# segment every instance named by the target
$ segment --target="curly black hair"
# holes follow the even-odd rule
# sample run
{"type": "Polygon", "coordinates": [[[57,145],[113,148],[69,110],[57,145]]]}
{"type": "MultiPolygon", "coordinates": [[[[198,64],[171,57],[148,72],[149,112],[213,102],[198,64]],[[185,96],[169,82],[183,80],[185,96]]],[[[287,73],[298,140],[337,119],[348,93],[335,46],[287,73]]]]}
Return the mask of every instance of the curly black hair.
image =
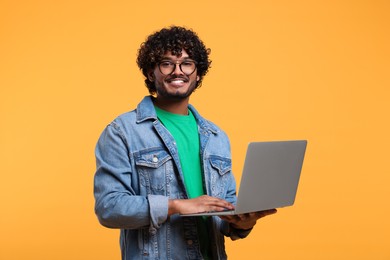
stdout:
{"type": "Polygon", "coordinates": [[[142,43],[138,51],[137,64],[145,77],[145,82],[150,94],[156,94],[156,89],[154,83],[148,79],[148,73],[155,68],[158,62],[162,59],[166,52],[170,51],[173,55],[180,56],[183,49],[188,53],[189,57],[197,62],[197,74],[200,78],[197,82],[196,88],[200,87],[203,78],[206,74],[211,64],[211,60],[209,59],[210,49],[205,47],[204,43],[199,38],[195,32],[189,29],[177,26],[173,26],[162,29],[149,36],[144,43],[142,43]]]}

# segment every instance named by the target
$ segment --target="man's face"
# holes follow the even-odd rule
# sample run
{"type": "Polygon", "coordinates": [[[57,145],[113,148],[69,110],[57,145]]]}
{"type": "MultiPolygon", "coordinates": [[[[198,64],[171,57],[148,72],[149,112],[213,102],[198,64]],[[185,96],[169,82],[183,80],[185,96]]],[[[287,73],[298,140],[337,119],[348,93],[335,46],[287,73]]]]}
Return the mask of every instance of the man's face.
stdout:
{"type": "Polygon", "coordinates": [[[161,66],[157,65],[154,69],[149,75],[149,80],[153,81],[156,88],[157,98],[171,99],[175,100],[179,100],[187,98],[191,95],[195,88],[199,79],[196,68],[192,74],[188,75],[186,68],[193,60],[189,58],[189,56],[183,48],[181,56],[177,56],[173,55],[170,51],[166,53],[161,61],[161,66]],[[177,64],[173,66],[173,70],[169,75],[163,68],[166,61],[168,65],[177,64]],[[180,68],[179,64],[183,64],[181,66],[184,72],[180,68]],[[162,71],[159,69],[162,68],[162,71]]]}

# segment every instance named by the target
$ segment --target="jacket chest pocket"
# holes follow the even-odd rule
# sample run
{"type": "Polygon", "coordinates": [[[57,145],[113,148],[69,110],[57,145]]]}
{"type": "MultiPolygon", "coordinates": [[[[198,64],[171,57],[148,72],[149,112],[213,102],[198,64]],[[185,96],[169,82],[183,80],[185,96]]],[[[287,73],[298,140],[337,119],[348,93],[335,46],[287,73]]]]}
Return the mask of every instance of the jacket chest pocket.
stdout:
{"type": "Polygon", "coordinates": [[[210,185],[212,196],[223,198],[224,198],[227,190],[228,179],[228,175],[231,171],[232,166],[231,159],[214,155],[209,157],[210,169],[210,173],[211,181],[210,185]]]}
{"type": "Polygon", "coordinates": [[[170,182],[172,178],[173,170],[172,158],[168,152],[161,148],[151,148],[134,153],[135,161],[139,175],[140,179],[141,189],[146,189],[146,194],[163,195],[167,196],[167,190],[170,182]]]}

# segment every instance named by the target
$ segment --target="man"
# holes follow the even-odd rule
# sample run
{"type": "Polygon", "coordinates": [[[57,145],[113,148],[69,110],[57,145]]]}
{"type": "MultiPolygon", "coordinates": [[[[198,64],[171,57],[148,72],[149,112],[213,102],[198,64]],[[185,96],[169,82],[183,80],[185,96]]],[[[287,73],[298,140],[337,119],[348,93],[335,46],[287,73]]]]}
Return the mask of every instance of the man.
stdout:
{"type": "Polygon", "coordinates": [[[214,124],[204,119],[188,102],[193,91],[199,87],[210,66],[209,51],[193,31],[180,27],[169,27],[151,35],[141,46],[138,54],[137,63],[144,75],[146,85],[151,95],[144,98],[135,110],[121,115],[105,128],[96,146],[97,171],[95,175],[94,192],[96,201],[95,210],[101,224],[108,228],[121,228],[121,241],[122,259],[227,259],[224,244],[224,235],[234,240],[246,237],[259,218],[277,212],[273,210],[240,215],[223,217],[184,217],[179,214],[233,209],[236,201],[236,187],[231,168],[231,157],[229,140],[225,133],[214,124]]]}

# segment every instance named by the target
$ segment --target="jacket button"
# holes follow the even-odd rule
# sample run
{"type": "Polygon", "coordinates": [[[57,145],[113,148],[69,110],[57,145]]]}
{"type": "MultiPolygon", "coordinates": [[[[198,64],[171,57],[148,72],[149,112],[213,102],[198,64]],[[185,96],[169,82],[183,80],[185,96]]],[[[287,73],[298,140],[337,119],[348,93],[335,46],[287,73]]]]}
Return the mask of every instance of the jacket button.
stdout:
{"type": "Polygon", "coordinates": [[[153,156],[152,162],[153,161],[154,162],[158,162],[158,160],[157,156],[153,156]]]}
{"type": "Polygon", "coordinates": [[[191,240],[187,240],[187,244],[190,245],[194,244],[193,243],[193,241],[191,240]]]}

